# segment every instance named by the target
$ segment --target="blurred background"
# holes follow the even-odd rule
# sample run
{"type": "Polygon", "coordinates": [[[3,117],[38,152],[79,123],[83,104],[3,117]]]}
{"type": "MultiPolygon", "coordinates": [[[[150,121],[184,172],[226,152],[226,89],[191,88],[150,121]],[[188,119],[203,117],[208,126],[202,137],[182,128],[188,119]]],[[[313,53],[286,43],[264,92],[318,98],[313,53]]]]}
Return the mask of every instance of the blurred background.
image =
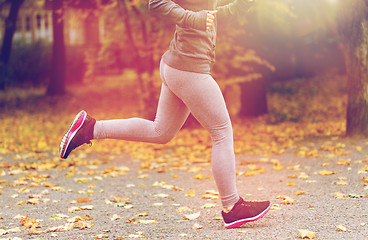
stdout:
{"type": "MultiPolygon", "coordinates": [[[[167,50],[174,31],[174,25],[166,20],[149,15],[147,0],[0,0],[0,38],[2,45],[0,68],[0,91],[4,93],[17,89],[37,89],[47,96],[64,96],[73,92],[79,87],[88,88],[96,87],[95,96],[103,97],[111,96],[111,92],[100,93],[105,89],[117,90],[118,85],[121,89],[117,94],[129,96],[136,104],[137,111],[149,118],[153,118],[160,88],[160,80],[158,68],[161,55],[167,50]]],[[[340,109],[334,111],[341,115],[345,114],[346,100],[345,64],[343,51],[344,45],[338,30],[337,16],[341,5],[339,0],[261,0],[244,16],[222,19],[218,19],[218,34],[216,50],[216,62],[213,75],[220,85],[233,116],[259,116],[272,112],[274,121],[292,120],[297,121],[301,119],[306,106],[312,103],[311,99],[302,106],[290,106],[295,113],[286,112],[281,103],[277,103],[275,96],[291,96],[301,91],[305,86],[314,86],[314,90],[308,90],[309,96],[324,83],[337,85],[333,91],[331,86],[326,87],[341,99],[340,109]],[[278,110],[275,104],[281,105],[278,110]]],[[[1,103],[4,110],[16,106],[9,100],[1,103]]],[[[285,103],[290,102],[290,98],[286,98],[285,103]]]]}

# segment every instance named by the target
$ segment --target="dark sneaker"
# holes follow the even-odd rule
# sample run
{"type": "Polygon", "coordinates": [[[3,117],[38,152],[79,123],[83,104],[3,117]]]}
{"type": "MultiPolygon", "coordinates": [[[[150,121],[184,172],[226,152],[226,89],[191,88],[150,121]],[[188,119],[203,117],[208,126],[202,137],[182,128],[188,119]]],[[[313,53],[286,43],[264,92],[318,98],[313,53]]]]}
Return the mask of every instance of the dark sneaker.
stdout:
{"type": "Polygon", "coordinates": [[[240,226],[245,223],[257,220],[264,216],[269,210],[271,206],[270,202],[268,201],[257,202],[249,201],[244,201],[241,197],[238,202],[234,205],[233,209],[230,212],[226,213],[222,211],[222,215],[225,223],[225,227],[228,228],[235,228],[240,226]]]}
{"type": "Polygon", "coordinates": [[[83,110],[77,114],[68,130],[64,135],[61,141],[59,150],[61,158],[67,158],[71,151],[83,144],[88,143],[86,144],[91,144],[91,140],[93,139],[93,133],[94,127],[96,120],[88,115],[83,110]]]}

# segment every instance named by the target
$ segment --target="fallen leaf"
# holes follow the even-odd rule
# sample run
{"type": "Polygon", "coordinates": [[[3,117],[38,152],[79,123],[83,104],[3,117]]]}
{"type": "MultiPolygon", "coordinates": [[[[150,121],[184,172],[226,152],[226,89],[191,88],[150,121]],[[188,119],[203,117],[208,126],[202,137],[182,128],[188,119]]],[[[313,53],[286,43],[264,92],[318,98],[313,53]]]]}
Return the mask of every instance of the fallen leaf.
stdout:
{"type": "Polygon", "coordinates": [[[305,180],[309,179],[309,175],[304,172],[300,172],[298,178],[299,179],[305,180]]]}
{"type": "Polygon", "coordinates": [[[203,227],[203,226],[197,223],[195,223],[192,227],[192,229],[202,229],[203,227]]]}
{"type": "Polygon", "coordinates": [[[111,218],[112,221],[119,219],[121,219],[121,217],[116,214],[114,214],[111,218]]]}
{"type": "Polygon", "coordinates": [[[293,203],[295,200],[287,196],[279,196],[275,198],[278,199],[283,199],[282,204],[289,205],[293,204],[293,203]]]}
{"type": "Polygon", "coordinates": [[[24,203],[29,204],[35,205],[40,203],[40,200],[36,198],[31,198],[33,199],[28,200],[24,203]]]}
{"type": "Polygon", "coordinates": [[[334,171],[320,170],[319,173],[321,175],[329,175],[338,174],[336,173],[338,172],[334,171]]]}
{"type": "Polygon", "coordinates": [[[158,223],[158,221],[154,220],[141,220],[137,221],[138,223],[147,224],[151,224],[158,223]]]}
{"type": "Polygon", "coordinates": [[[198,174],[196,175],[192,178],[202,180],[206,179],[210,179],[212,177],[210,176],[205,176],[202,174],[198,174]]]}
{"type": "Polygon", "coordinates": [[[78,198],[77,201],[79,203],[85,203],[90,202],[93,200],[86,198],[78,198]]]}
{"type": "Polygon", "coordinates": [[[351,163],[351,159],[339,159],[337,163],[338,165],[349,166],[351,163]]]}
{"type": "Polygon", "coordinates": [[[344,194],[340,192],[335,192],[334,194],[334,198],[340,199],[342,198],[346,198],[348,197],[344,194]]]}
{"type": "Polygon", "coordinates": [[[271,208],[269,209],[272,210],[280,210],[281,208],[281,206],[280,208],[278,204],[272,204],[271,208]]]}
{"type": "Polygon", "coordinates": [[[177,212],[182,213],[180,212],[185,212],[192,211],[189,207],[185,206],[181,207],[179,207],[177,211],[177,212]]]}
{"type": "Polygon", "coordinates": [[[317,238],[316,233],[315,233],[311,231],[302,229],[298,229],[298,231],[300,234],[302,239],[306,238],[311,239],[317,238]]]}
{"type": "Polygon", "coordinates": [[[94,206],[92,205],[83,205],[85,206],[81,206],[80,209],[83,210],[93,210],[94,208],[94,206]]]}
{"type": "Polygon", "coordinates": [[[125,198],[117,197],[113,195],[111,195],[112,200],[113,198],[112,202],[119,203],[127,203],[131,200],[129,198],[125,198]]]}
{"type": "Polygon", "coordinates": [[[197,194],[195,194],[195,190],[190,190],[189,192],[184,195],[187,196],[191,196],[189,197],[194,196],[197,194]]]}
{"type": "Polygon", "coordinates": [[[335,227],[340,231],[346,232],[349,231],[347,228],[342,225],[339,225],[335,227]]]}
{"type": "Polygon", "coordinates": [[[205,194],[200,198],[204,199],[219,199],[219,192],[214,190],[207,190],[205,194]]]}
{"type": "Polygon", "coordinates": [[[304,191],[298,191],[294,192],[294,195],[306,195],[306,192],[304,191]]]}
{"type": "Polygon", "coordinates": [[[295,186],[296,184],[296,182],[291,182],[289,181],[285,184],[288,186],[295,186]]]}
{"type": "Polygon", "coordinates": [[[73,213],[77,211],[80,211],[82,209],[79,207],[70,207],[68,210],[68,212],[73,213]]]}
{"type": "Polygon", "coordinates": [[[196,213],[184,215],[184,218],[187,220],[192,220],[196,219],[200,216],[200,212],[198,212],[196,213]]]}
{"type": "Polygon", "coordinates": [[[216,204],[212,203],[207,203],[203,205],[202,204],[201,208],[212,208],[216,206],[216,204]]]}
{"type": "Polygon", "coordinates": [[[162,198],[166,198],[170,195],[167,194],[162,193],[154,195],[156,197],[162,198]]]}
{"type": "Polygon", "coordinates": [[[344,181],[337,181],[339,182],[334,182],[335,185],[341,185],[339,186],[344,185],[348,185],[348,182],[344,181]]]}

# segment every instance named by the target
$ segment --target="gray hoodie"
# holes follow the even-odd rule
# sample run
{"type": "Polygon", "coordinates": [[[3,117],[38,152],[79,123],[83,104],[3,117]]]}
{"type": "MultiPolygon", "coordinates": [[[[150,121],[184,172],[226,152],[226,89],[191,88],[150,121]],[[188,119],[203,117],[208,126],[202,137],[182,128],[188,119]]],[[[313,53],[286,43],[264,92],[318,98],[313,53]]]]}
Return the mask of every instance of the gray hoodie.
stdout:
{"type": "Polygon", "coordinates": [[[217,6],[221,5],[221,1],[215,0],[176,0],[175,2],[170,0],[149,0],[149,9],[153,12],[176,24],[176,30],[168,51],[163,56],[163,61],[168,65],[179,70],[201,73],[210,73],[212,67],[215,61],[216,34],[217,24],[217,16],[215,19],[213,26],[208,30],[206,30],[207,10],[216,10],[219,12],[215,15],[222,16],[240,14],[247,11],[253,4],[254,0],[236,0],[229,4],[224,6],[217,6]]]}

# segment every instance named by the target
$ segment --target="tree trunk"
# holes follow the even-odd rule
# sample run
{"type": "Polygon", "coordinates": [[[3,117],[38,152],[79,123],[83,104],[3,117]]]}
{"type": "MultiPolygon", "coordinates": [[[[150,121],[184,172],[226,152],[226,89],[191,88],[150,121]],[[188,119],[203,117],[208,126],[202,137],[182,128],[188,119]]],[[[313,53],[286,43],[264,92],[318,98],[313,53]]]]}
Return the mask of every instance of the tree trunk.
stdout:
{"type": "Polygon", "coordinates": [[[241,108],[238,116],[245,117],[254,117],[269,113],[268,112],[266,95],[267,91],[267,82],[263,77],[254,81],[245,82],[241,84],[241,108]]]}
{"type": "Polygon", "coordinates": [[[66,65],[66,59],[64,39],[63,8],[63,0],[53,0],[52,6],[53,10],[52,16],[53,24],[53,37],[52,60],[52,69],[51,73],[50,80],[47,91],[47,95],[61,95],[65,93],[65,87],[66,65]]]}
{"type": "Polygon", "coordinates": [[[346,136],[361,135],[368,136],[368,21],[365,17],[361,23],[356,26],[352,31],[350,36],[345,43],[345,57],[348,82],[348,104],[347,108],[346,131],[346,136]]]}
{"type": "Polygon", "coordinates": [[[339,25],[339,31],[343,38],[347,79],[348,101],[346,121],[346,135],[348,136],[359,135],[368,136],[368,17],[367,15],[368,11],[364,2],[359,0],[350,1],[344,2],[342,6],[345,14],[344,19],[339,25]]]}
{"type": "MultiPolygon", "coordinates": [[[[145,70],[143,64],[143,59],[140,55],[140,48],[138,44],[135,40],[133,36],[133,30],[130,21],[127,3],[126,0],[121,0],[122,13],[125,29],[126,34],[128,38],[129,43],[135,53],[134,57],[134,61],[136,64],[136,69],[138,76],[138,81],[140,93],[140,103],[141,111],[143,111],[146,118],[150,119],[154,119],[156,111],[156,108],[151,104],[155,102],[152,99],[152,87],[146,85],[149,85],[144,82],[142,75],[145,70]]],[[[145,23],[141,20],[141,24],[143,37],[147,40],[145,23]]],[[[140,15],[140,13],[136,11],[136,14],[140,15]]],[[[137,11],[137,9],[133,7],[133,11],[134,9],[137,11]]]]}
{"type": "MultiPolygon", "coordinates": [[[[13,36],[16,29],[16,23],[19,10],[24,0],[13,0],[12,2],[11,0],[11,5],[8,17],[5,20],[5,31],[1,50],[0,61],[1,63],[0,65],[5,71],[8,67],[8,65],[10,58],[11,53],[13,36]]],[[[0,90],[4,90],[5,88],[5,83],[4,79],[0,79],[0,90]]]]}

